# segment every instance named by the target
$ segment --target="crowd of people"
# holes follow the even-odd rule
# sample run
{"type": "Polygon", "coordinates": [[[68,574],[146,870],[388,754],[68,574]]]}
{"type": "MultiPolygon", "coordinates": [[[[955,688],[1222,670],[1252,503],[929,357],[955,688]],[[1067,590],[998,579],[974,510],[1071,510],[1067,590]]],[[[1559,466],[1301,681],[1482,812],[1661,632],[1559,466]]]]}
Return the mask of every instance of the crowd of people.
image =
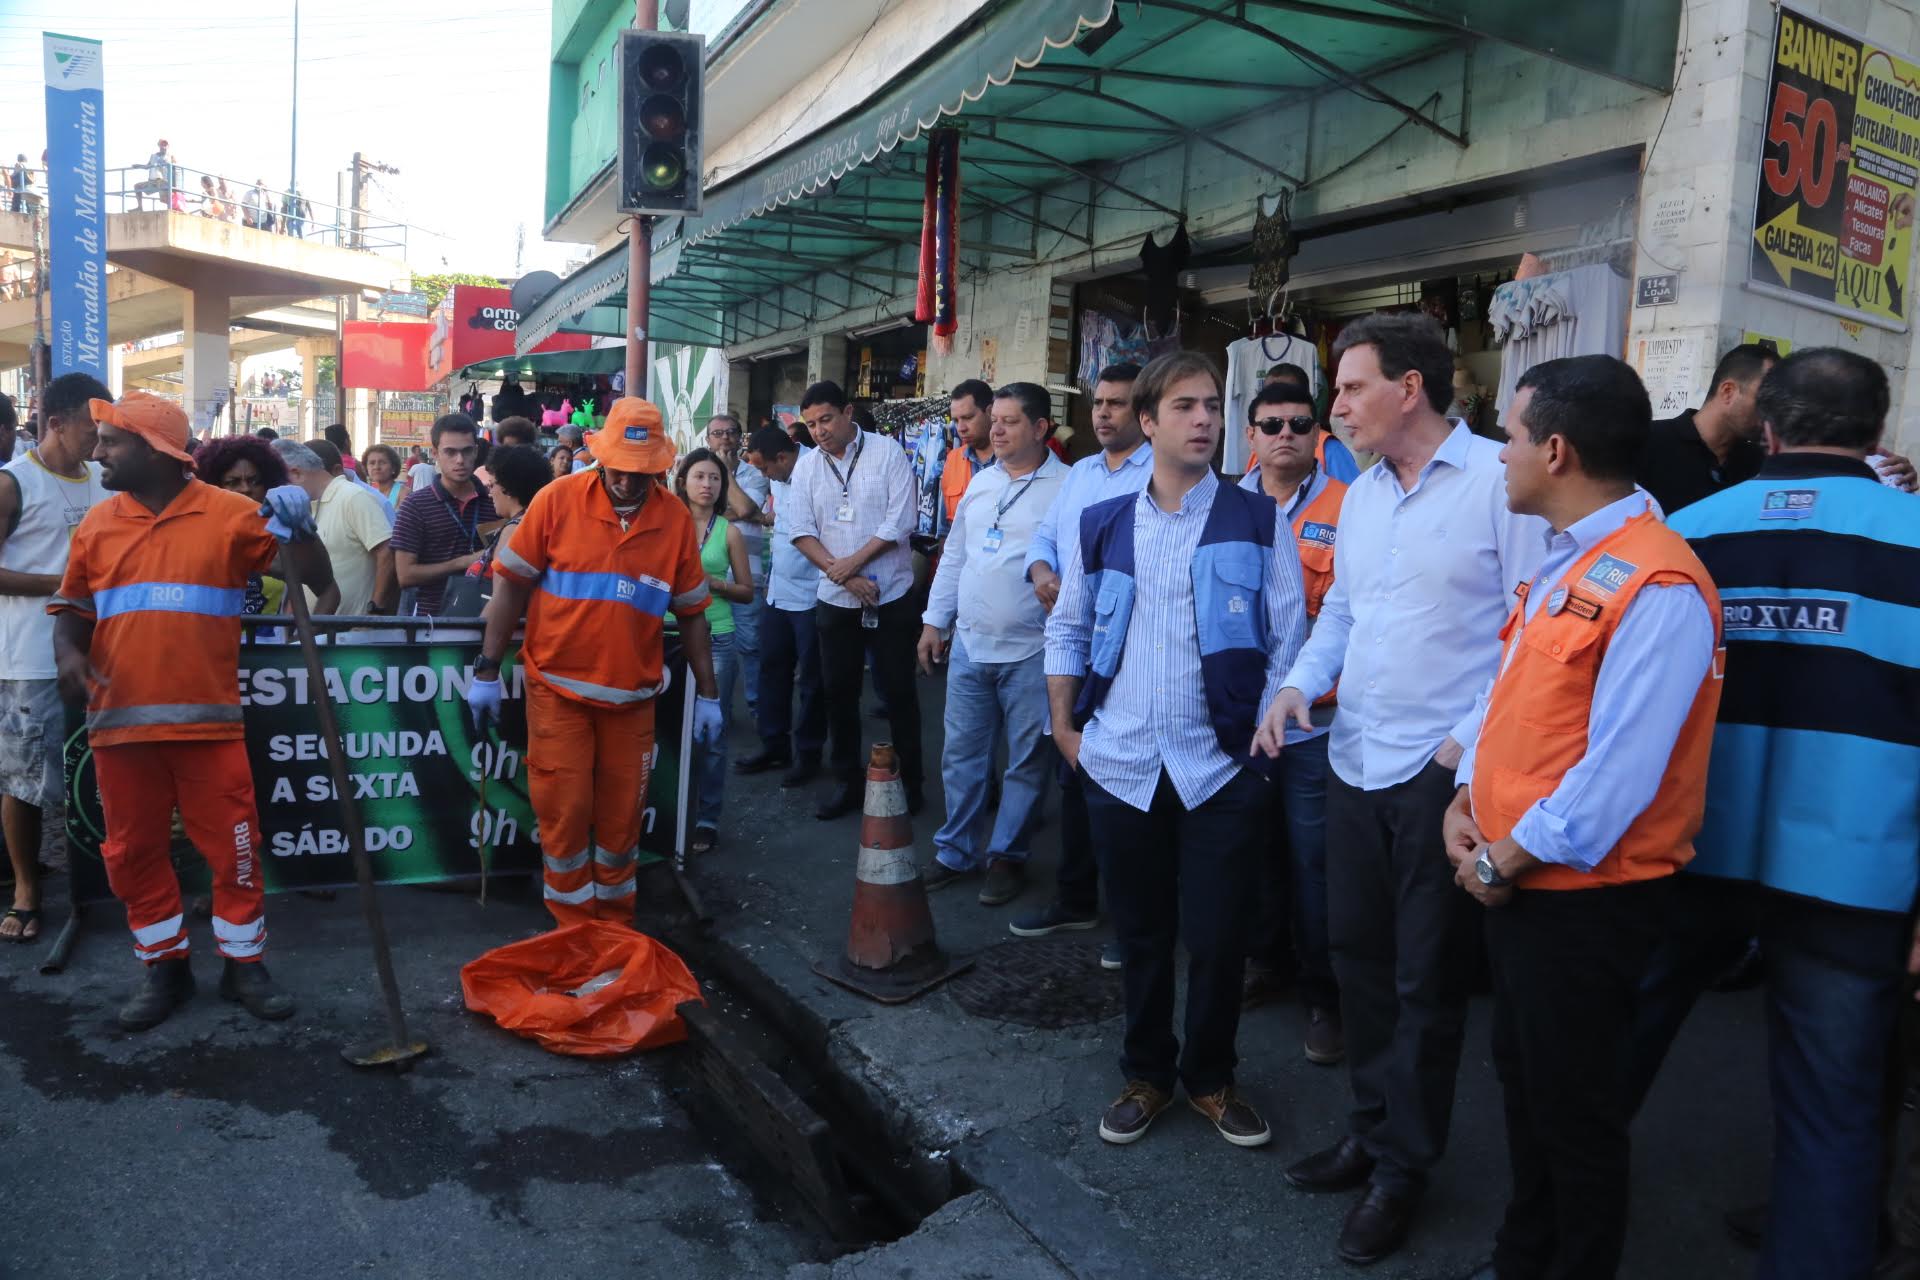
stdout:
{"type": "Polygon", "coordinates": [[[916,814],[937,777],[945,810],[922,879],[997,910],[1025,895],[1035,815],[1057,792],[1062,853],[1043,905],[1007,920],[1019,937],[1114,925],[1101,959],[1125,990],[1119,1091],[1097,1126],[1109,1143],[1138,1142],[1180,1091],[1230,1145],[1266,1145],[1272,1129],[1235,1080],[1241,1011],[1292,986],[1306,1008],[1305,1058],[1346,1067],[1352,1106],[1340,1141],[1285,1168],[1302,1192],[1357,1194],[1332,1251],[1366,1264],[1400,1249],[1446,1147],[1474,975],[1489,971],[1513,1185],[1483,1278],[1614,1276],[1627,1232],[1629,1127],[1695,997],[1757,944],[1765,988],[1776,1140],[1761,1275],[1867,1276],[1877,1253],[1896,1024],[1920,950],[1910,921],[1920,880],[1919,507],[1908,462],[1882,448],[1890,397],[1885,371],[1848,351],[1736,348],[1721,361],[1702,408],[1659,423],[1632,368],[1605,355],[1550,360],[1525,372],[1497,443],[1448,418],[1452,354],[1425,317],[1379,314],[1350,323],[1336,347],[1331,435],[1303,371],[1271,370],[1240,423],[1225,424],[1220,370],[1194,352],[1103,369],[1092,394],[1095,453],[1069,466],[1055,455],[1053,399],[1035,383],[955,387],[945,541],[915,563],[915,482],[900,445],[862,426],[837,383],[807,388],[796,433],[719,414],[681,458],[652,403],[617,399],[601,429],[543,452],[531,421],[441,416],[412,467],[385,445],[353,457],[344,429],[311,441],[189,438],[177,405],[68,374],[47,388],[44,429],[0,482],[0,789],[17,887],[0,938],[36,937],[38,823],[56,797],[59,697],[84,699],[108,828],[105,857],[147,976],[120,1015],[130,1030],[154,1026],[194,990],[164,817],[175,805],[211,867],[222,993],[263,1019],[288,1016],[293,1000],[266,975],[257,829],[235,678],[240,614],[278,611],[291,559],[318,612],[371,619],[398,611],[485,619],[466,697],[483,731],[500,717],[502,664],[519,641],[546,905],[558,922],[632,919],[639,830],[671,612],[689,673],[699,793],[692,850],[718,844],[726,775],[780,772],[787,788],[825,776],[822,822],[861,810],[867,674],[916,814]],[[923,759],[920,679],[945,674],[938,760],[923,759]],[[740,691],[760,742],[729,768],[724,725],[740,691]],[[1255,465],[1241,477],[1216,472],[1224,430],[1244,432],[1255,465]]]}
{"type": "Polygon", "coordinates": [[[283,191],[269,187],[263,176],[249,186],[237,180],[237,193],[223,176],[202,173],[195,188],[182,183],[182,167],[166,139],[158,139],[154,150],[140,168],[147,175],[127,188],[134,198],[135,211],[144,209],[150,196],[157,208],[196,215],[259,230],[303,237],[315,221],[311,203],[293,187],[283,191]]]}

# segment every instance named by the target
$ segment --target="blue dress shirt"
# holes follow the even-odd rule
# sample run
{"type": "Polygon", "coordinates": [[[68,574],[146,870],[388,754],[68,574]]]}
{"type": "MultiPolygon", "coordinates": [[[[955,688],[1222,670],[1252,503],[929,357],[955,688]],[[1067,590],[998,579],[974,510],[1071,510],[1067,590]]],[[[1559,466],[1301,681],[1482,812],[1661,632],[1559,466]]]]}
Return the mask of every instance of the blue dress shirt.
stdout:
{"type": "MultiPolygon", "coordinates": [[[[1513,841],[1542,861],[1590,872],[1614,847],[1630,825],[1653,801],[1672,752],[1715,653],[1714,622],[1701,592],[1690,583],[1651,585],[1637,592],[1608,643],[1597,678],[1589,719],[1587,753],[1564,775],[1552,793],[1529,808],[1512,830],[1513,841]]],[[[1524,631],[1573,562],[1640,513],[1659,508],[1643,489],[1598,510],[1560,531],[1545,535],[1545,557],[1527,592],[1523,626],[1514,632],[1500,666],[1503,671],[1524,631]]],[[[1456,776],[1463,786],[1471,781],[1477,742],[1469,740],[1456,776]]],[[[1476,721],[1484,713],[1491,691],[1491,680],[1476,707],[1476,721]]]]}
{"type": "Polygon", "coordinates": [[[1073,464],[1065,480],[1035,532],[1022,571],[1029,574],[1034,563],[1045,563],[1064,578],[1067,560],[1077,558],[1080,518],[1086,508],[1104,499],[1143,491],[1151,477],[1153,457],[1152,445],[1143,441],[1115,470],[1109,468],[1104,450],[1073,464]]]}

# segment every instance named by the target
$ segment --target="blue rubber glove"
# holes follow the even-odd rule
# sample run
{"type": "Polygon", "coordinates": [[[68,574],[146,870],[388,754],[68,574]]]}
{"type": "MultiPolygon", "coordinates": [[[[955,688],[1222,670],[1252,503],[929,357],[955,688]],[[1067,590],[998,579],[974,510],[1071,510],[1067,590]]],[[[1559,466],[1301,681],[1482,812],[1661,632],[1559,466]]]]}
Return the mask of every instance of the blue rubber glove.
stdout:
{"type": "Polygon", "coordinates": [[[317,534],[310,500],[303,488],[289,484],[275,487],[267,492],[259,514],[267,518],[267,530],[281,543],[311,539],[317,534]]]}
{"type": "Polygon", "coordinates": [[[696,695],[694,702],[693,738],[698,745],[711,746],[719,741],[724,731],[724,716],[718,699],[696,695]]]}
{"type": "Polygon", "coordinates": [[[466,696],[469,710],[478,735],[484,736],[489,728],[498,724],[501,717],[502,685],[498,676],[490,680],[477,678],[470,679],[466,696]]]}

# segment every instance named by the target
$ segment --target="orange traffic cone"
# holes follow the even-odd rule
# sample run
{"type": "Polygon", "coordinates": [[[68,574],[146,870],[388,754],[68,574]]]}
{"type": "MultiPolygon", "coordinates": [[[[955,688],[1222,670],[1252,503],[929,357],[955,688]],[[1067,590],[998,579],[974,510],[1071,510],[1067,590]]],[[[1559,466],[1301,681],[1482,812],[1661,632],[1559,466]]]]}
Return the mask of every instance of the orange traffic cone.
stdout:
{"type": "Polygon", "coordinates": [[[917,865],[904,791],[891,744],[875,743],[870,757],[852,914],[846,951],[836,964],[818,963],[814,970],[834,982],[884,1003],[905,1003],[972,965],[972,960],[955,961],[938,947],[925,889],[917,865]]]}

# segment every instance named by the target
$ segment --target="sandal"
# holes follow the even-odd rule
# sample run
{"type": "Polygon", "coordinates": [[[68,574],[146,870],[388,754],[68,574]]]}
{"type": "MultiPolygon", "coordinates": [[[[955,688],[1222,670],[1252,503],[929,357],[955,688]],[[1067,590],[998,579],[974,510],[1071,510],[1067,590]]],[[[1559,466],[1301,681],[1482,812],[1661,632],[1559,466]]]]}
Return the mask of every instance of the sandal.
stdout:
{"type": "Polygon", "coordinates": [[[5,921],[16,920],[20,921],[17,932],[0,933],[0,941],[22,944],[30,943],[38,940],[40,933],[40,918],[42,913],[41,909],[9,908],[0,919],[0,927],[4,926],[5,921]]]}
{"type": "Polygon", "coordinates": [[[697,854],[705,854],[716,848],[718,837],[716,828],[702,825],[696,827],[689,845],[689,852],[697,854]]]}

